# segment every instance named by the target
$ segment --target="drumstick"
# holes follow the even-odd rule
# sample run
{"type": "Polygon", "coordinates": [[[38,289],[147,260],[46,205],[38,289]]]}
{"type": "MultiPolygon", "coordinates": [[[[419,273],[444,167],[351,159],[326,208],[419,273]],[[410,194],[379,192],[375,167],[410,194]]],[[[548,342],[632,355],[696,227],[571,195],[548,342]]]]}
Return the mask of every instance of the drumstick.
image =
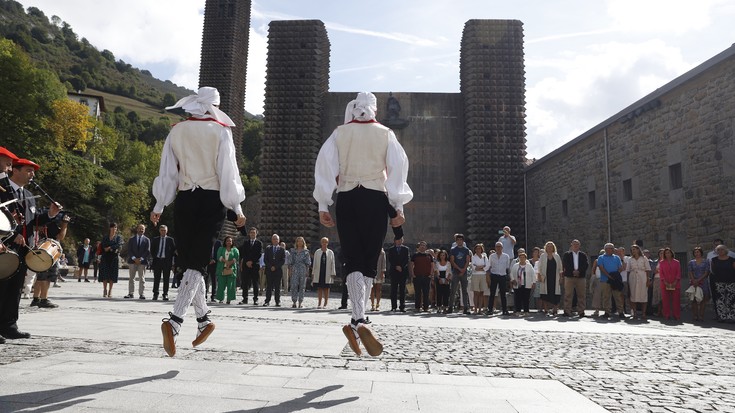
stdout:
{"type": "MultiPolygon", "coordinates": [[[[0,202],[0,207],[3,207],[18,201],[17,199],[11,199],[11,200],[1,203],[0,202]]],[[[33,199],[42,197],[39,195],[35,195],[37,196],[33,196],[25,198],[26,199],[33,199]]]]}

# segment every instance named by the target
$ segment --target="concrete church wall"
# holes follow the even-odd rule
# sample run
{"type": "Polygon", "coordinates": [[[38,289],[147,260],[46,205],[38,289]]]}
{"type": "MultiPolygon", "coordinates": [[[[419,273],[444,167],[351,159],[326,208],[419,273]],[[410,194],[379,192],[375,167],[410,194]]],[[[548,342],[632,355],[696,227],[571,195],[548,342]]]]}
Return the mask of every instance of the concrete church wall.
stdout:
{"type": "MultiPolygon", "coordinates": [[[[464,131],[463,102],[460,94],[440,93],[393,93],[401,105],[400,118],[409,121],[407,128],[393,130],[406,152],[410,163],[408,182],[414,192],[414,199],[406,207],[407,222],[404,227],[406,241],[412,243],[424,239],[432,245],[451,245],[453,233],[464,231],[466,224],[464,213],[464,157],[463,135],[464,131]]],[[[335,128],[343,123],[345,106],[355,97],[357,92],[331,92],[327,94],[326,113],[323,117],[323,135],[325,141],[335,128]]],[[[378,100],[378,121],[382,120],[386,114],[386,104],[389,94],[374,92],[378,100]]],[[[321,227],[322,233],[337,241],[336,231],[321,227]]],[[[393,235],[389,229],[385,243],[392,243],[393,235]]]]}
{"type": "Polygon", "coordinates": [[[670,245],[677,253],[691,256],[692,247],[699,245],[709,251],[713,237],[722,237],[729,246],[735,246],[735,187],[732,183],[735,175],[735,45],[725,51],[645,97],[573,141],[532,164],[526,170],[528,230],[530,245],[542,246],[545,241],[552,240],[565,251],[571,239],[578,238],[587,252],[595,253],[608,241],[628,247],[637,239],[642,239],[646,248],[653,249],[670,245]],[[608,181],[605,168],[605,135],[607,136],[608,181]],[[608,182],[609,187],[610,225],[608,229],[608,182]],[[594,204],[591,199],[590,191],[594,191],[594,204]],[[680,183],[676,174],[680,166],[680,183]]]}

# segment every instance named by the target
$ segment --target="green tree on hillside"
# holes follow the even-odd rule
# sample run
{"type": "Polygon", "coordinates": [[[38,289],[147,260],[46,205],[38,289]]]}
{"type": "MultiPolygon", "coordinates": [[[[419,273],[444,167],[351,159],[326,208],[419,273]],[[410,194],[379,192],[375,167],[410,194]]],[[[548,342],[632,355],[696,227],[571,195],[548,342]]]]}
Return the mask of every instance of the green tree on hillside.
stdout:
{"type": "Polygon", "coordinates": [[[19,149],[23,147],[25,152],[33,156],[38,155],[44,152],[47,144],[51,142],[51,135],[44,125],[44,120],[53,115],[52,102],[66,98],[66,91],[57,77],[51,72],[35,68],[26,53],[11,41],[6,39],[0,39],[0,108],[0,135],[5,146],[19,149]]]}

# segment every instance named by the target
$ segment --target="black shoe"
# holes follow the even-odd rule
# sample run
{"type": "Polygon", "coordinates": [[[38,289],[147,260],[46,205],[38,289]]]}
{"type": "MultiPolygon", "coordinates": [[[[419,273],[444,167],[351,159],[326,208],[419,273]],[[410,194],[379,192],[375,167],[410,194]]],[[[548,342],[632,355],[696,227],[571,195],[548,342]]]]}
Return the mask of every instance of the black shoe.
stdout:
{"type": "Polygon", "coordinates": [[[30,304],[31,307],[38,307],[39,305],[40,299],[36,297],[35,296],[30,304]]]}
{"type": "Polygon", "coordinates": [[[167,294],[164,294],[162,297],[162,301],[167,301],[169,300],[167,294]]]}
{"type": "Polygon", "coordinates": [[[144,300],[146,299],[144,295],[140,295],[139,298],[140,300],[144,300]]]}
{"type": "Polygon", "coordinates": [[[406,311],[405,308],[401,308],[399,311],[403,313],[407,312],[406,311]]]}
{"type": "Polygon", "coordinates": [[[572,314],[564,312],[564,313],[561,314],[562,317],[571,317],[572,315],[572,314]]]}
{"type": "Polygon", "coordinates": [[[276,307],[281,307],[280,303],[276,303],[275,306],[276,307]]]}
{"type": "Polygon", "coordinates": [[[243,305],[248,304],[248,300],[249,299],[245,298],[241,301],[237,303],[240,305],[243,305]]]}
{"type": "Polygon", "coordinates": [[[462,313],[465,315],[469,315],[471,314],[470,311],[466,310],[462,313]]]}
{"type": "Polygon", "coordinates": [[[158,300],[158,295],[154,294],[152,298],[153,302],[154,301],[158,300]]]}
{"type": "Polygon", "coordinates": [[[126,299],[129,299],[134,298],[133,294],[129,294],[123,297],[126,299]]]}
{"type": "Polygon", "coordinates": [[[31,337],[32,336],[28,333],[19,331],[17,328],[10,328],[12,329],[8,329],[0,331],[0,335],[6,339],[27,339],[31,337]]]}
{"type": "Polygon", "coordinates": [[[5,344],[6,341],[4,340],[6,339],[1,336],[0,337],[0,344],[5,344]]]}
{"type": "Polygon", "coordinates": [[[504,311],[503,310],[502,315],[506,316],[510,314],[509,313],[508,311],[504,311]]]}
{"type": "Polygon", "coordinates": [[[265,307],[269,306],[269,302],[264,302],[263,307],[265,307]]]}
{"type": "Polygon", "coordinates": [[[626,319],[626,317],[624,313],[619,313],[618,315],[619,319],[626,319]]]}
{"type": "Polygon", "coordinates": [[[41,299],[38,304],[38,307],[41,308],[58,308],[58,305],[52,303],[47,299],[41,299]]]}
{"type": "Polygon", "coordinates": [[[259,302],[258,304],[258,300],[254,300],[253,303],[254,306],[258,306],[259,302]]]}
{"type": "Polygon", "coordinates": [[[91,282],[87,279],[84,280],[85,283],[88,283],[91,282]]]}
{"type": "Polygon", "coordinates": [[[364,324],[371,324],[371,322],[369,318],[370,317],[365,317],[365,319],[363,323],[364,324]]]}
{"type": "Polygon", "coordinates": [[[347,308],[347,306],[341,306],[337,308],[340,310],[348,309],[347,308]]]}

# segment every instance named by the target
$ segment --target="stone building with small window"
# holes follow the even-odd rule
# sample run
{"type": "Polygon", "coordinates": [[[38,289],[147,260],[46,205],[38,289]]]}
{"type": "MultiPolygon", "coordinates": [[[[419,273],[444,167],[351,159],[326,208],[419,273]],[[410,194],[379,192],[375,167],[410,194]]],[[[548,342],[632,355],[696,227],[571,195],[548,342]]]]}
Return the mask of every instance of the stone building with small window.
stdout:
{"type": "Polygon", "coordinates": [[[527,234],[528,245],[540,245],[551,239],[565,251],[572,238],[580,239],[584,249],[594,254],[608,241],[628,248],[636,240],[642,240],[645,247],[652,250],[669,245],[677,254],[677,258],[688,260],[695,245],[710,251],[712,239],[721,237],[731,247],[735,246],[735,70],[735,49],[734,45],[619,112],[580,136],[526,167],[525,173],[527,234]]]}
{"type": "Polygon", "coordinates": [[[97,95],[87,94],[79,92],[68,92],[67,96],[69,99],[85,105],[89,107],[89,115],[95,118],[95,119],[99,119],[102,113],[106,111],[105,104],[103,96],[97,95]]]}

